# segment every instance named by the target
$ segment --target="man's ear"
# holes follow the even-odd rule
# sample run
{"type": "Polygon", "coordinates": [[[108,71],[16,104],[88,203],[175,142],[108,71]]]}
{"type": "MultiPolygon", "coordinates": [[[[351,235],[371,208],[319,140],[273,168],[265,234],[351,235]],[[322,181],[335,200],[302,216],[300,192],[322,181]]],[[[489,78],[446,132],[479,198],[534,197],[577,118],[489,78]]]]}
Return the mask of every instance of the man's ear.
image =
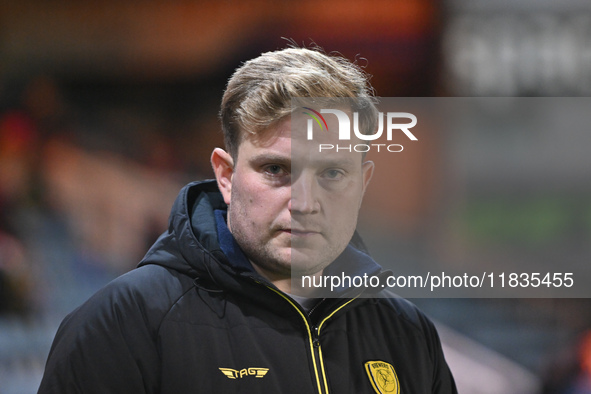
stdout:
{"type": "Polygon", "coordinates": [[[362,196],[364,195],[367,187],[373,175],[374,169],[375,169],[375,165],[373,161],[367,161],[362,164],[363,187],[363,191],[362,196]]]}
{"type": "Polygon", "coordinates": [[[234,168],[234,163],[230,154],[220,148],[215,148],[212,153],[211,158],[211,162],[216,178],[218,186],[226,204],[229,205],[231,193],[232,179],[234,168]]]}

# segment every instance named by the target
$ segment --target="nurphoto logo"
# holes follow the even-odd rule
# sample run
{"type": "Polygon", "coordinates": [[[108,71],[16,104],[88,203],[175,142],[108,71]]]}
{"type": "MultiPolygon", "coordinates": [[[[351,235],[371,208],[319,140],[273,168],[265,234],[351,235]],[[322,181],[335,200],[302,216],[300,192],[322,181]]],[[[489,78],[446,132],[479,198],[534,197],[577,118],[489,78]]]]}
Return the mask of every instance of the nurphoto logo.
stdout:
{"type": "MultiPolygon", "coordinates": [[[[307,121],[307,140],[313,140],[314,136],[314,122],[320,127],[321,132],[329,131],[328,125],[325,117],[321,114],[330,114],[335,115],[338,122],[338,137],[339,141],[351,141],[351,129],[357,139],[364,141],[374,141],[383,136],[385,128],[387,141],[392,141],[394,133],[400,131],[404,133],[411,141],[416,141],[419,139],[409,130],[417,125],[417,118],[414,114],[406,112],[396,112],[378,113],[378,126],[376,131],[372,134],[365,134],[360,131],[359,120],[359,112],[353,112],[353,127],[351,127],[351,121],[349,115],[344,111],[336,109],[320,109],[320,112],[309,107],[302,107],[305,111],[302,113],[310,117],[307,121]],[[401,120],[406,120],[406,122],[401,122],[401,120]]],[[[349,144],[335,144],[321,143],[319,146],[319,152],[331,150],[342,151],[368,152],[373,149],[378,151],[399,152],[403,151],[403,146],[399,144],[371,143],[349,144]]]]}

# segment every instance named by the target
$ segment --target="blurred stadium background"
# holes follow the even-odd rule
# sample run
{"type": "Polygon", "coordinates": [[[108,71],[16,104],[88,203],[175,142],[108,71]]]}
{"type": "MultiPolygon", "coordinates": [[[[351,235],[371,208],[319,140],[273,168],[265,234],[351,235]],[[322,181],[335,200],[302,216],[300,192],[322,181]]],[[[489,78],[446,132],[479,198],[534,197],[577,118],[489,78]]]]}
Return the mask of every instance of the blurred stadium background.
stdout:
{"type": "MultiPolygon", "coordinates": [[[[328,52],[336,51],[366,67],[379,97],[518,96],[589,96],[591,92],[591,3],[583,0],[459,0],[193,1],[4,1],[0,2],[0,394],[36,393],[53,335],[64,316],[112,278],[133,268],[166,225],[168,212],[179,188],[188,181],[213,177],[208,162],[212,147],[223,145],[216,117],[225,82],[238,64],[265,51],[285,47],[287,37],[302,45],[318,44],[328,52]]],[[[437,135],[398,158],[376,158],[380,169],[372,183],[380,192],[369,194],[363,211],[369,233],[364,234],[376,255],[427,265],[435,260],[479,261],[486,269],[541,261],[559,267],[571,261],[591,263],[591,162],[579,154],[567,160],[540,161],[535,151],[520,162],[519,152],[537,142],[540,155],[553,151],[538,134],[508,132],[477,134],[467,140],[461,135],[437,135]],[[516,152],[511,163],[497,150],[516,152]],[[387,225],[388,231],[370,232],[387,225]]],[[[462,393],[591,393],[591,302],[587,299],[464,299],[414,299],[439,324],[448,358],[462,393]]],[[[579,152],[581,139],[561,147],[579,152]]]]}

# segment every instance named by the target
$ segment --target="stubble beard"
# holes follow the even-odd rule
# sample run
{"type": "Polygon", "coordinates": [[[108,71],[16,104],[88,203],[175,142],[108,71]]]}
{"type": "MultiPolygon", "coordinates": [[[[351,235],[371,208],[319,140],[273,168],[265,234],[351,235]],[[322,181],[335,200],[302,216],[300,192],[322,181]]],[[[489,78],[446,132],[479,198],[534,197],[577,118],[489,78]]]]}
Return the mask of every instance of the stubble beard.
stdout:
{"type": "MultiPolygon", "coordinates": [[[[260,230],[252,223],[243,223],[239,218],[243,217],[240,212],[230,210],[228,214],[231,231],[237,243],[251,263],[276,277],[288,278],[315,274],[329,264],[315,263],[310,266],[310,262],[317,260],[323,251],[306,250],[293,244],[290,236],[286,234],[278,234],[280,230],[275,230],[271,227],[260,230]],[[278,237],[290,237],[287,241],[278,237]]],[[[332,250],[329,254],[335,254],[332,250]]]]}
{"type": "Polygon", "coordinates": [[[228,226],[237,243],[252,264],[258,266],[267,271],[279,276],[287,278],[291,276],[291,247],[290,243],[283,247],[281,245],[273,246],[271,242],[279,240],[273,238],[273,232],[271,228],[266,228],[262,229],[251,220],[245,220],[248,216],[245,208],[238,204],[230,204],[228,211],[228,226]],[[284,257],[280,254],[284,248],[284,257]]]}
{"type": "MultiPolygon", "coordinates": [[[[306,243],[293,240],[292,236],[282,232],[283,228],[273,227],[272,223],[262,227],[249,218],[245,207],[240,204],[231,204],[228,208],[228,225],[237,243],[252,264],[275,277],[290,278],[295,278],[305,275],[313,275],[318,273],[328,266],[343,250],[348,242],[343,245],[337,245],[330,241],[325,246],[309,248],[306,243]],[[281,237],[290,237],[285,240],[281,237]]],[[[291,227],[291,222],[290,224],[284,227],[291,227]]]]}

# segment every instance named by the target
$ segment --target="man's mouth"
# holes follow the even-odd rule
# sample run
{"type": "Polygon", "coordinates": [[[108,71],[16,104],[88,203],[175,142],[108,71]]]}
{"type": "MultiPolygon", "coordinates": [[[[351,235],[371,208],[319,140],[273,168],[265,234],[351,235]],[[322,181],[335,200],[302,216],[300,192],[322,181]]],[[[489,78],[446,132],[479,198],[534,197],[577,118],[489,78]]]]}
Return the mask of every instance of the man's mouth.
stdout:
{"type": "Polygon", "coordinates": [[[291,228],[293,229],[287,229],[283,231],[287,232],[293,236],[310,236],[320,234],[320,232],[318,231],[303,229],[295,229],[291,228]]]}

